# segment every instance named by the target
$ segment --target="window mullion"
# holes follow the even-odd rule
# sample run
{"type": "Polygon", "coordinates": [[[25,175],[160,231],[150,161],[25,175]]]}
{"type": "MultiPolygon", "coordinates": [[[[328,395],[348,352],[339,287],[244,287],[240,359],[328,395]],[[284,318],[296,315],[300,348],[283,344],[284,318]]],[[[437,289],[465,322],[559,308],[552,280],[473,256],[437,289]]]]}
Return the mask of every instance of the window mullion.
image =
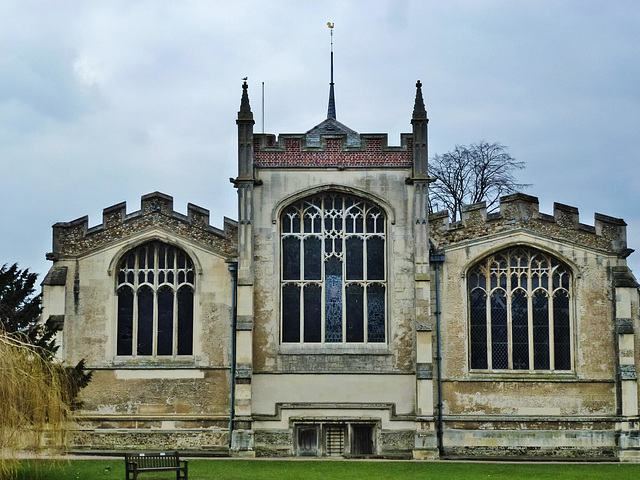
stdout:
{"type": "MultiPolygon", "coordinates": [[[[493,370],[492,347],[492,324],[491,326],[492,320],[491,298],[493,292],[489,291],[489,292],[486,296],[486,314],[487,322],[486,320],[487,340],[487,365],[488,369],[493,370]]],[[[490,276],[486,277],[488,278],[489,286],[491,281],[490,276]]]]}
{"type": "Polygon", "coordinates": [[[534,357],[534,340],[533,317],[533,300],[531,295],[527,291],[527,310],[528,332],[528,344],[529,370],[531,371],[535,370],[534,357]]]}
{"type": "Polygon", "coordinates": [[[347,314],[346,310],[346,287],[347,283],[346,266],[346,239],[347,237],[345,225],[345,207],[343,202],[341,213],[339,219],[340,227],[339,231],[340,235],[341,249],[340,256],[338,257],[341,261],[342,278],[341,287],[341,314],[342,320],[341,341],[342,345],[346,343],[347,329],[347,323],[346,318],[347,314]]]}
{"type": "Polygon", "coordinates": [[[549,297],[548,307],[549,313],[548,312],[549,330],[549,344],[550,366],[551,371],[555,371],[555,330],[554,323],[555,325],[554,310],[554,297],[553,293],[547,292],[549,297]]]}
{"type": "MultiPolygon", "coordinates": [[[[177,288],[173,288],[173,294],[172,333],[172,357],[176,358],[178,351],[178,292],[177,288]]],[[[177,280],[177,272],[175,272],[176,276],[173,278],[177,280]]],[[[186,275],[185,278],[186,281],[186,275]]]]}
{"type": "MultiPolygon", "coordinates": [[[[158,300],[157,302],[159,279],[159,247],[156,243],[155,248],[156,255],[154,255],[155,268],[156,274],[154,275],[153,296],[152,328],[152,347],[151,354],[154,359],[157,355],[158,315],[158,300]]],[[[165,250],[165,266],[166,268],[166,247],[165,250]]]]}
{"type": "Polygon", "coordinates": [[[326,244],[327,240],[326,236],[325,215],[325,210],[324,199],[322,199],[321,206],[321,266],[320,283],[321,293],[320,291],[321,298],[320,302],[321,306],[320,311],[321,315],[320,324],[321,336],[320,341],[321,345],[325,343],[326,327],[325,329],[326,317],[326,273],[326,269],[325,269],[327,257],[326,250],[326,244]]]}
{"type": "MultiPolygon", "coordinates": [[[[368,279],[368,236],[366,230],[366,221],[364,221],[363,236],[362,262],[363,264],[363,288],[364,292],[363,299],[363,307],[364,336],[363,340],[365,344],[368,343],[368,286],[369,286],[368,279]]],[[[385,312],[386,310],[386,304],[385,306],[385,312]]],[[[385,333],[385,339],[386,337],[386,331],[385,333]]]]}
{"type": "Polygon", "coordinates": [[[133,357],[137,357],[138,333],[138,290],[136,289],[133,296],[133,304],[132,339],[132,343],[131,352],[133,357]]]}
{"type": "MultiPolygon", "coordinates": [[[[509,370],[513,370],[513,352],[514,344],[513,340],[512,309],[512,299],[511,278],[509,264],[507,264],[506,273],[506,291],[507,329],[507,352],[508,360],[507,367],[509,370]]],[[[510,262],[510,257],[507,257],[507,262],[510,262]]]]}
{"type": "Polygon", "coordinates": [[[300,255],[299,273],[298,274],[300,288],[299,289],[299,304],[300,306],[299,311],[299,342],[304,344],[304,314],[305,310],[304,297],[304,292],[306,283],[305,280],[305,241],[306,237],[304,233],[304,209],[301,213],[300,226],[301,231],[298,236],[300,255]]]}

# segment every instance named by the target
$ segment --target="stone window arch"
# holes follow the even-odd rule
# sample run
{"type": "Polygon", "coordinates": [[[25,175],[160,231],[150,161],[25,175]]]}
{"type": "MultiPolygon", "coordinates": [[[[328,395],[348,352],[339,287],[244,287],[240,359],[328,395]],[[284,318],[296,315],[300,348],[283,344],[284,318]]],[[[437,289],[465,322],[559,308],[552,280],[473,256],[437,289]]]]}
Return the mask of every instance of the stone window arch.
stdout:
{"type": "Polygon", "coordinates": [[[181,248],[159,241],[150,241],[128,251],[119,262],[117,270],[117,341],[116,352],[118,356],[149,357],[173,357],[193,354],[193,337],[195,274],[193,261],[181,248]]]}
{"type": "Polygon", "coordinates": [[[355,196],[329,190],[295,202],[284,208],[280,215],[281,241],[281,342],[286,343],[329,344],[378,344],[386,342],[387,334],[386,306],[387,292],[386,237],[387,219],[383,209],[371,202],[355,196]]]}
{"type": "Polygon", "coordinates": [[[474,265],[468,272],[467,279],[468,291],[470,366],[472,370],[499,371],[551,371],[564,372],[572,370],[573,356],[572,338],[573,326],[572,287],[572,275],[569,267],[551,255],[532,248],[518,246],[489,255],[474,265]]]}

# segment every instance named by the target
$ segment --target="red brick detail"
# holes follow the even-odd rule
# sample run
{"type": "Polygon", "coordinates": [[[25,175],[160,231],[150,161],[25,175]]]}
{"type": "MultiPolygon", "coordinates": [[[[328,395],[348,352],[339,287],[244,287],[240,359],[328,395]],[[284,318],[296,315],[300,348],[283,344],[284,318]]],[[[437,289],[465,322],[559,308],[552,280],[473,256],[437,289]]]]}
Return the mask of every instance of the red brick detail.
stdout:
{"type": "Polygon", "coordinates": [[[311,149],[307,150],[301,148],[301,139],[285,139],[285,151],[270,149],[261,152],[259,142],[254,142],[254,165],[260,167],[315,167],[322,166],[355,167],[380,166],[391,167],[411,167],[413,160],[412,142],[408,141],[406,150],[399,147],[383,148],[382,139],[366,139],[363,150],[342,150],[340,139],[326,139],[326,149],[311,149]]]}

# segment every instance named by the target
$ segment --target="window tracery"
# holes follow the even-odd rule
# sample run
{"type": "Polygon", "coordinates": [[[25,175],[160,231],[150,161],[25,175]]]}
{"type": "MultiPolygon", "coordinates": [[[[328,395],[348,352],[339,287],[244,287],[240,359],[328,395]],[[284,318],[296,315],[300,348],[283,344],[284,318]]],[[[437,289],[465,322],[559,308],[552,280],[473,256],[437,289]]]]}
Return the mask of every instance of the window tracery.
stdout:
{"type": "Polygon", "coordinates": [[[572,369],[572,348],[571,273],[568,267],[549,255],[533,249],[518,247],[493,254],[477,264],[468,272],[470,369],[497,371],[507,370],[518,371],[568,371],[572,369]]]}
{"type": "Polygon", "coordinates": [[[281,338],[283,343],[384,343],[386,339],[386,220],[384,212],[374,204],[353,196],[336,193],[326,193],[305,199],[285,208],[281,216],[281,265],[282,331],[281,338]]]}
{"type": "Polygon", "coordinates": [[[117,356],[146,356],[153,357],[185,355],[193,355],[193,324],[195,275],[193,262],[184,251],[174,246],[157,241],[152,241],[139,246],[126,253],[119,265],[116,291],[118,299],[117,330],[117,356]]]}

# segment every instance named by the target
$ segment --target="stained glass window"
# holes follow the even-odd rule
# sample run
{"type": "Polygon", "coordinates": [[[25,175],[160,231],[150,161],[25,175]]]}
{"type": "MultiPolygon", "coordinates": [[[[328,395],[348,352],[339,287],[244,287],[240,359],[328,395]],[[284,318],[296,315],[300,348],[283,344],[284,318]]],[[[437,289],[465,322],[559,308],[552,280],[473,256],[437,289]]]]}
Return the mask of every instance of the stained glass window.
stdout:
{"type": "Polygon", "coordinates": [[[282,320],[281,337],[282,343],[384,343],[387,337],[386,328],[386,216],[380,208],[358,197],[336,193],[325,193],[305,199],[287,207],[281,215],[281,278],[282,320]]]}
{"type": "Polygon", "coordinates": [[[193,263],[186,253],[176,247],[156,241],[152,241],[137,247],[126,253],[119,265],[118,272],[117,296],[118,300],[117,339],[116,354],[122,356],[141,356],[162,357],[193,354],[194,272],[193,263]]]}
{"type": "Polygon", "coordinates": [[[531,248],[516,247],[489,256],[472,267],[467,276],[469,300],[469,341],[471,369],[497,371],[570,371],[572,367],[571,273],[568,267],[549,255],[531,248]]]}

